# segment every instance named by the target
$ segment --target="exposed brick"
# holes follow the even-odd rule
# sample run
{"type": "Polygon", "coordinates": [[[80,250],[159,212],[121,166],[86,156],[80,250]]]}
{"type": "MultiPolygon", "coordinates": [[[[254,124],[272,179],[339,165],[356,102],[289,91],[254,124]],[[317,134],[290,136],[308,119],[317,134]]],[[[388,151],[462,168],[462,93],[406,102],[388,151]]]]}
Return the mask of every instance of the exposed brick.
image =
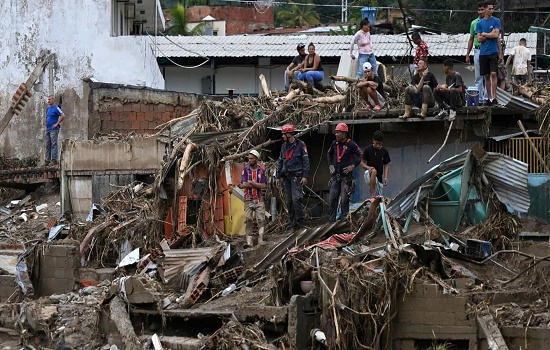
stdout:
{"type": "Polygon", "coordinates": [[[149,122],[149,126],[148,129],[155,129],[158,125],[158,123],[153,121],[154,122],[149,122]]]}
{"type": "Polygon", "coordinates": [[[145,120],[148,121],[153,121],[155,117],[156,112],[146,112],[145,115],[145,120]]]}
{"type": "Polygon", "coordinates": [[[133,109],[132,110],[132,105],[130,104],[125,104],[123,108],[123,111],[127,112],[131,112],[133,109]]]}
{"type": "Polygon", "coordinates": [[[116,112],[123,112],[124,110],[124,105],[121,103],[117,103],[115,109],[116,112]]]}
{"type": "Polygon", "coordinates": [[[149,127],[149,122],[145,121],[141,121],[140,124],[140,128],[143,129],[148,129],[149,127]]]}
{"type": "Polygon", "coordinates": [[[141,112],[148,112],[150,109],[149,104],[141,104],[140,109],[141,112]]]}
{"type": "Polygon", "coordinates": [[[111,119],[111,114],[110,112],[108,113],[99,113],[99,119],[103,121],[110,121],[111,119]]]}
{"type": "Polygon", "coordinates": [[[120,121],[116,121],[118,122],[115,122],[115,129],[124,129],[125,127],[125,122],[120,121]]]}
{"type": "Polygon", "coordinates": [[[161,114],[161,121],[166,122],[170,120],[171,120],[171,113],[167,112],[165,112],[161,114]]]}
{"type": "Polygon", "coordinates": [[[157,111],[161,113],[166,112],[166,105],[163,104],[159,104],[157,110],[157,111]]]}
{"type": "Polygon", "coordinates": [[[126,120],[132,122],[137,120],[137,113],[135,112],[131,112],[127,114],[127,116],[126,120]]]}
{"type": "Polygon", "coordinates": [[[166,112],[173,112],[175,108],[173,108],[175,107],[171,105],[167,105],[165,106],[166,112]]]}
{"type": "Polygon", "coordinates": [[[132,106],[132,111],[137,112],[141,111],[141,105],[143,104],[139,103],[133,103],[132,106]]]}
{"type": "Polygon", "coordinates": [[[119,112],[113,112],[109,114],[111,115],[110,116],[111,120],[116,121],[120,120],[121,116],[121,113],[119,112]]]}
{"type": "Polygon", "coordinates": [[[145,114],[144,112],[140,112],[138,113],[137,114],[137,120],[140,121],[145,121],[145,114]]]}
{"type": "Polygon", "coordinates": [[[139,121],[132,121],[132,129],[135,131],[139,129],[140,129],[141,122],[139,121]]]}

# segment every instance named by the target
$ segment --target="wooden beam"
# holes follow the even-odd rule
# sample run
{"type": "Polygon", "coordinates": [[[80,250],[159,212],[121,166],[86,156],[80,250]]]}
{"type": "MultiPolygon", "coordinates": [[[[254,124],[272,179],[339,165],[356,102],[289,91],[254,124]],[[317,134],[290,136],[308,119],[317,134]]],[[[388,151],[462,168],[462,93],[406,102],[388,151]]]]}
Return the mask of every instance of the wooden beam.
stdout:
{"type": "Polygon", "coordinates": [[[489,350],[509,350],[500,330],[497,323],[489,311],[485,311],[477,317],[477,321],[480,328],[484,334],[486,336],[489,350]]]}

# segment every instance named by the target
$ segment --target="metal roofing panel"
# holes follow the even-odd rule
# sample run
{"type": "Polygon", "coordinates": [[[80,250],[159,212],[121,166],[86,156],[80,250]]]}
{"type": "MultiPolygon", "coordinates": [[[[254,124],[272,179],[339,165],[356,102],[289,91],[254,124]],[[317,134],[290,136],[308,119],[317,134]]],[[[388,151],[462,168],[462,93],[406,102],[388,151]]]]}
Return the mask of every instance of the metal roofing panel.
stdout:
{"type": "MultiPolygon", "coordinates": [[[[313,41],[320,56],[337,57],[346,54],[349,49],[352,36],[303,35],[270,36],[248,35],[236,35],[234,36],[177,36],[157,37],[158,57],[199,57],[203,55],[209,57],[290,57],[295,56],[297,43],[307,44],[313,41]]],[[[459,34],[453,35],[442,34],[438,35],[423,35],[423,39],[428,44],[431,56],[464,56],[468,44],[469,34],[459,34]]],[[[376,57],[394,57],[399,60],[402,56],[414,55],[415,47],[411,47],[404,34],[392,35],[379,34],[371,36],[376,57]]],[[[531,50],[532,54],[536,54],[536,45],[537,33],[512,33],[504,38],[507,45],[507,53],[519,43],[519,39],[523,37],[527,39],[527,47],[531,50]]]]}
{"type": "Polygon", "coordinates": [[[493,184],[493,188],[500,201],[517,211],[521,213],[527,213],[530,205],[530,199],[528,191],[528,164],[508,156],[492,152],[487,152],[485,157],[481,161],[481,166],[489,181],[493,184]]]}
{"type": "Polygon", "coordinates": [[[539,106],[538,104],[532,101],[521,96],[516,96],[507,91],[497,87],[497,97],[500,103],[509,109],[522,114],[528,114],[534,112],[539,106]]]}

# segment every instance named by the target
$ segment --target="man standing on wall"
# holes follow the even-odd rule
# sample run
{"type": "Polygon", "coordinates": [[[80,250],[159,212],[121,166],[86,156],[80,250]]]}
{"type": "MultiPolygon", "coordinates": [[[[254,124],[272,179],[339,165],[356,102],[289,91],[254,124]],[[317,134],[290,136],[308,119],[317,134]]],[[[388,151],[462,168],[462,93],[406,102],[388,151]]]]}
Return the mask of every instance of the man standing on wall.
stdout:
{"type": "Polygon", "coordinates": [[[300,72],[298,68],[303,61],[307,56],[305,48],[305,44],[301,43],[297,45],[298,55],[294,57],[293,61],[290,63],[285,71],[284,79],[285,83],[285,90],[288,91],[291,83],[291,80],[294,79],[298,80],[298,75],[300,72]]]}
{"type": "Polygon", "coordinates": [[[480,20],[484,18],[485,8],[485,3],[481,1],[478,5],[478,17],[471,22],[470,29],[470,38],[469,38],[466,56],[466,63],[470,65],[470,54],[473,47],[474,57],[475,79],[475,84],[478,90],[480,103],[487,99],[487,95],[486,91],[484,87],[484,77],[480,73],[479,54],[480,56],[480,44],[477,38],[476,31],[477,24],[480,20]]]}
{"type": "Polygon", "coordinates": [[[290,221],[289,228],[296,229],[303,226],[304,217],[303,192],[302,186],[306,185],[310,164],[306,145],[302,140],[295,138],[294,134],[295,130],[293,124],[285,124],[282,128],[283,143],[278,161],[276,178],[282,182],[287,207],[290,221]]]}
{"type": "Polygon", "coordinates": [[[390,159],[389,153],[386,148],[383,147],[384,134],[380,131],[376,131],[373,135],[372,145],[366,147],[363,152],[361,163],[361,167],[365,169],[364,180],[369,185],[372,197],[382,195],[382,190],[384,186],[387,186],[388,182],[389,167],[390,159]]]}
{"type": "Polygon", "coordinates": [[[480,45],[480,74],[485,77],[485,85],[487,90],[488,104],[494,106],[498,105],[497,96],[497,76],[498,64],[503,60],[499,39],[501,28],[501,23],[499,19],[493,16],[494,6],[493,2],[485,2],[485,17],[478,22],[476,26],[476,31],[480,45]]]}
{"type": "Polygon", "coordinates": [[[512,52],[508,58],[506,64],[506,68],[513,59],[512,72],[512,80],[516,83],[521,85],[526,84],[529,80],[529,71],[531,58],[531,54],[529,50],[526,46],[526,38],[520,38],[519,45],[513,48],[512,52]]]}
{"type": "Polygon", "coordinates": [[[253,235],[254,215],[258,228],[258,244],[263,243],[264,233],[265,211],[264,197],[261,191],[266,188],[267,180],[265,171],[258,163],[260,156],[259,152],[255,150],[250,150],[248,157],[248,164],[243,169],[239,186],[245,193],[245,209],[246,241],[249,246],[253,246],[253,235]]]}
{"type": "Polygon", "coordinates": [[[48,96],[48,107],[46,111],[45,118],[45,125],[46,131],[45,136],[46,146],[45,161],[45,165],[58,165],[58,137],[60,129],[60,124],[65,120],[65,115],[58,105],[55,104],[55,100],[53,96],[48,96]]]}
{"type": "Polygon", "coordinates": [[[330,189],[329,200],[330,204],[329,222],[334,223],[336,220],[338,205],[340,203],[341,212],[339,220],[345,220],[349,212],[349,200],[355,189],[355,181],[353,178],[353,170],[360,164],[362,154],[361,150],[355,142],[348,138],[348,126],[344,123],[340,123],[336,126],[335,133],[335,139],[331,145],[327,153],[327,159],[329,166],[329,171],[332,176],[329,185],[330,189]]]}

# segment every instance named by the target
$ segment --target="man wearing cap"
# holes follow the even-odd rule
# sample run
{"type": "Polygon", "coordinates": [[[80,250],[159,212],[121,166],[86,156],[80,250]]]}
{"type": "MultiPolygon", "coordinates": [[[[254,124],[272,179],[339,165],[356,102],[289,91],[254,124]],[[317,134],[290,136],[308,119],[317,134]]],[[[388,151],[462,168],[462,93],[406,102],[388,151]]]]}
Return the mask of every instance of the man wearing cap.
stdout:
{"type": "Polygon", "coordinates": [[[417,70],[414,76],[413,76],[411,85],[405,89],[405,113],[398,118],[405,119],[411,116],[413,105],[421,109],[420,117],[423,118],[427,116],[428,108],[430,107],[434,107],[435,101],[433,91],[438,85],[437,79],[433,73],[428,71],[428,66],[425,59],[419,59],[417,66],[417,70]]]}
{"type": "Polygon", "coordinates": [[[259,152],[255,150],[250,150],[248,157],[248,165],[245,166],[242,172],[241,179],[240,188],[244,189],[245,193],[245,223],[246,241],[249,246],[253,246],[254,241],[253,236],[254,214],[258,228],[258,244],[263,243],[264,233],[265,210],[264,197],[261,191],[266,188],[267,180],[265,171],[258,163],[260,156],[259,152]]]}
{"type": "Polygon", "coordinates": [[[307,56],[305,48],[305,44],[301,43],[297,45],[298,55],[294,57],[293,61],[289,65],[286,69],[284,77],[285,85],[285,90],[289,90],[291,78],[298,80],[298,74],[300,74],[299,67],[300,65],[307,56]]]}
{"type": "Polygon", "coordinates": [[[335,133],[335,139],[332,143],[327,153],[327,159],[329,166],[329,171],[332,176],[329,182],[330,191],[329,198],[330,211],[329,212],[329,222],[335,222],[339,202],[341,209],[339,220],[345,220],[349,212],[349,200],[355,189],[355,181],[353,178],[353,170],[360,164],[362,156],[361,150],[355,142],[348,138],[348,126],[344,123],[340,123],[336,126],[335,133]]]}
{"type": "Polygon", "coordinates": [[[277,167],[276,178],[282,182],[285,198],[290,220],[289,227],[293,229],[303,226],[304,217],[303,196],[302,186],[306,185],[310,164],[306,145],[302,140],[295,138],[294,134],[295,130],[293,124],[287,124],[282,127],[282,132],[283,144],[281,149],[277,167]]]}
{"type": "Polygon", "coordinates": [[[383,84],[381,80],[378,76],[374,75],[372,64],[366,61],[363,65],[364,71],[364,77],[359,81],[358,85],[359,91],[361,98],[365,101],[367,105],[367,109],[379,110],[383,107],[385,103],[384,92],[383,84]]]}

